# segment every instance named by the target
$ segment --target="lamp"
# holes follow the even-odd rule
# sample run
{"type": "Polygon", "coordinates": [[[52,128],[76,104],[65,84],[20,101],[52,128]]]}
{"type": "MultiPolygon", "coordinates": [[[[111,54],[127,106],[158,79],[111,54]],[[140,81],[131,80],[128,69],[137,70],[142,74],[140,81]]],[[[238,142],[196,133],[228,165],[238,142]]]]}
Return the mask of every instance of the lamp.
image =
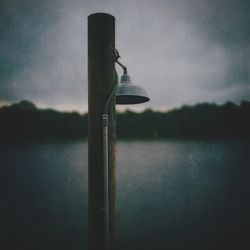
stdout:
{"type": "Polygon", "coordinates": [[[126,70],[121,77],[121,79],[120,84],[118,84],[116,92],[116,104],[120,104],[124,105],[129,104],[137,104],[146,102],[150,100],[145,90],[141,87],[132,83],[129,75],[128,76],[126,70]]]}

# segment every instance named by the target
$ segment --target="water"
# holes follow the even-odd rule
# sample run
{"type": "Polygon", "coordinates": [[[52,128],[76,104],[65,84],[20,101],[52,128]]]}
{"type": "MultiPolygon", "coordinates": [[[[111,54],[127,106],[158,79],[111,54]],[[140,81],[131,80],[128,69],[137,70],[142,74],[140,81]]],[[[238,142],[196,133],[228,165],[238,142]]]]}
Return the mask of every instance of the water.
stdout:
{"type": "Polygon", "coordinates": [[[176,142],[129,143],[118,144],[118,225],[119,249],[202,249],[249,249],[248,229],[250,225],[249,214],[250,209],[249,189],[250,165],[249,144],[231,142],[176,142]]]}
{"type": "MultiPolygon", "coordinates": [[[[117,143],[117,242],[119,250],[160,249],[195,249],[199,250],[212,249],[249,249],[248,229],[250,225],[250,209],[249,188],[250,166],[249,143],[238,142],[206,141],[202,142],[188,141],[178,141],[142,142],[133,141],[117,143]]],[[[12,250],[19,249],[87,249],[87,142],[75,142],[74,143],[1,146],[0,161],[1,170],[0,181],[0,192],[1,196],[0,211],[1,230],[0,237],[1,244],[12,250]]]]}
{"type": "Polygon", "coordinates": [[[21,145],[1,148],[1,156],[0,160],[1,166],[1,185],[0,190],[1,198],[1,229],[0,240],[1,244],[6,245],[5,249],[72,249],[86,249],[87,226],[87,143],[74,143],[72,144],[57,144],[21,145]]]}

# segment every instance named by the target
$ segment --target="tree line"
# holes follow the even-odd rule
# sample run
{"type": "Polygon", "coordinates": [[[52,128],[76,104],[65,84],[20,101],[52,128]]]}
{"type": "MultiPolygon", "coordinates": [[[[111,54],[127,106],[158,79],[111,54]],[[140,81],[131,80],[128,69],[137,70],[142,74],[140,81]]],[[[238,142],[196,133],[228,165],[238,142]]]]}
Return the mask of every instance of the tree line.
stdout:
{"type": "MultiPolygon", "coordinates": [[[[141,113],[136,113],[131,111],[127,111],[123,113],[118,113],[116,120],[117,138],[150,139],[183,138],[231,138],[250,139],[250,102],[243,100],[239,106],[231,102],[220,105],[205,103],[199,104],[192,106],[186,106],[166,112],[158,112],[150,110],[146,110],[141,113]]],[[[27,141],[87,139],[88,134],[88,115],[75,112],[61,112],[50,109],[39,109],[32,103],[28,101],[21,101],[21,102],[0,108],[0,142],[27,141]]]]}

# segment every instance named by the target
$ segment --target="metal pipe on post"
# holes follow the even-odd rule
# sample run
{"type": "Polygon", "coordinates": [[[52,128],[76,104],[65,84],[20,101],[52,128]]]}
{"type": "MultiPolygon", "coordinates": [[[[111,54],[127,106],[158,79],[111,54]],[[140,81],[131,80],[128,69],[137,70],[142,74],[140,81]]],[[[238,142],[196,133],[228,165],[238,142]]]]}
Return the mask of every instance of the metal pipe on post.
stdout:
{"type": "Polygon", "coordinates": [[[109,222],[110,218],[109,213],[109,169],[108,165],[109,161],[108,156],[108,115],[106,111],[102,116],[103,122],[103,161],[104,181],[104,186],[103,184],[104,192],[104,222],[105,242],[105,249],[108,250],[110,249],[109,228],[109,222]]]}
{"type": "Polygon", "coordinates": [[[88,16],[88,110],[88,175],[89,183],[88,187],[89,195],[88,204],[89,246],[89,250],[115,250],[115,140],[116,136],[115,129],[115,94],[111,98],[107,110],[109,126],[103,128],[103,111],[110,94],[114,87],[114,76],[115,68],[114,54],[113,50],[115,47],[115,18],[109,14],[101,13],[96,13],[88,16]],[[104,150],[108,150],[108,156],[105,160],[104,150]],[[102,146],[108,144],[108,149],[102,146]],[[109,179],[107,186],[104,182],[109,179]],[[108,165],[106,171],[104,165],[108,165]],[[103,133],[106,135],[104,139],[103,133]]]}

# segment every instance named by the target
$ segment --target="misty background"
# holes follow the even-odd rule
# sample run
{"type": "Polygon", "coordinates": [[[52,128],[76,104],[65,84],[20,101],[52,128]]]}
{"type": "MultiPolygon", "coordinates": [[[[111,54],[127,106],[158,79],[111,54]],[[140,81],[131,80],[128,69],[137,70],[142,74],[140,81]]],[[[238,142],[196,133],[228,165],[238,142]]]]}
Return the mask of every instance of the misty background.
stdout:
{"type": "MultiPolygon", "coordinates": [[[[185,104],[191,105],[200,102],[214,102],[219,104],[231,101],[238,104],[243,100],[249,100],[250,39],[249,29],[250,25],[250,2],[246,0],[237,1],[233,0],[209,0],[172,1],[168,0],[144,1],[122,1],[74,0],[70,1],[62,0],[49,1],[25,0],[2,0],[0,4],[0,105],[16,102],[27,99],[35,103],[40,107],[49,107],[61,110],[87,112],[87,15],[97,12],[105,12],[116,16],[116,46],[122,56],[121,61],[127,66],[133,82],[143,86],[149,94],[151,102],[132,109],[142,110],[149,107],[158,110],[166,110],[185,104]]],[[[122,73],[118,66],[118,74],[122,73]]]]}

